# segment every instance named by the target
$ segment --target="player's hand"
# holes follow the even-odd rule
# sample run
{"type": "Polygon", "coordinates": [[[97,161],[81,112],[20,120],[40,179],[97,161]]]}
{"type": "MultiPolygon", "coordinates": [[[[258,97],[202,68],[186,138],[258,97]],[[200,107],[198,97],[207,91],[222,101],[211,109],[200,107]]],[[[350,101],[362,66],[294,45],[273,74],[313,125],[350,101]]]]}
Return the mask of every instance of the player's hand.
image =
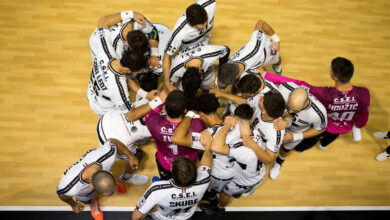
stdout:
{"type": "Polygon", "coordinates": [[[148,61],[149,66],[150,70],[157,70],[157,69],[159,66],[159,60],[157,56],[151,56],[148,61]]]}
{"type": "Polygon", "coordinates": [[[270,46],[270,48],[273,54],[276,54],[276,52],[279,52],[280,48],[280,41],[278,42],[272,42],[270,46]]]}
{"type": "Polygon", "coordinates": [[[292,141],[293,139],[293,135],[291,133],[287,132],[286,132],[284,136],[283,143],[287,143],[292,141]]]}
{"type": "Polygon", "coordinates": [[[145,22],[145,18],[141,13],[133,11],[133,16],[134,16],[133,18],[136,22],[140,24],[144,24],[145,22]]]}
{"type": "Polygon", "coordinates": [[[237,122],[235,118],[232,116],[227,116],[224,121],[224,125],[227,126],[231,127],[235,126],[237,122]]]}
{"type": "Polygon", "coordinates": [[[167,98],[168,93],[165,89],[161,91],[158,95],[158,96],[163,103],[165,103],[166,98],[167,98]]]}
{"type": "Polygon", "coordinates": [[[215,82],[214,81],[210,83],[210,89],[218,88],[217,87],[217,86],[215,82]]]}
{"type": "Polygon", "coordinates": [[[147,99],[149,100],[153,100],[158,94],[158,90],[153,90],[149,92],[148,92],[146,96],[147,99]]]}
{"type": "Polygon", "coordinates": [[[216,98],[218,98],[222,96],[223,92],[216,86],[215,87],[210,89],[210,93],[211,93],[215,94],[216,98]]]}
{"type": "Polygon", "coordinates": [[[84,206],[81,202],[76,201],[74,205],[71,206],[72,208],[75,213],[79,213],[83,211],[85,207],[84,206]]]}
{"type": "Polygon", "coordinates": [[[249,148],[254,149],[252,148],[257,148],[258,146],[257,144],[250,136],[246,135],[244,136],[242,136],[243,145],[249,148]]]}
{"type": "Polygon", "coordinates": [[[200,140],[202,145],[205,147],[205,150],[211,150],[212,139],[213,141],[211,134],[206,130],[202,130],[204,131],[200,132],[201,136],[200,140]]]}
{"type": "Polygon", "coordinates": [[[138,169],[139,161],[139,160],[136,156],[132,156],[134,157],[130,158],[129,162],[130,168],[134,170],[138,169]]]}
{"type": "Polygon", "coordinates": [[[281,119],[276,119],[274,120],[273,121],[273,122],[275,130],[281,130],[285,129],[288,125],[288,121],[281,119]]]}

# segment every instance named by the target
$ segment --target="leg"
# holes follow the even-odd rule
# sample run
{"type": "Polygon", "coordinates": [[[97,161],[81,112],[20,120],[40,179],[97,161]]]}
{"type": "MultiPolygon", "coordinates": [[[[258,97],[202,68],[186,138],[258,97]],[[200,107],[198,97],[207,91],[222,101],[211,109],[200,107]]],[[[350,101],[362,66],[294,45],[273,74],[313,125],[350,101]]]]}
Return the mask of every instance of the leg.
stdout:
{"type": "Polygon", "coordinates": [[[335,140],[340,135],[338,134],[333,134],[326,131],[322,134],[324,134],[322,138],[320,138],[320,145],[323,149],[324,148],[326,147],[335,140]]]}
{"type": "Polygon", "coordinates": [[[308,149],[309,149],[315,145],[318,141],[321,136],[322,138],[323,133],[319,135],[314,137],[305,139],[294,148],[294,150],[298,152],[302,152],[308,149]]]}
{"type": "Polygon", "coordinates": [[[230,201],[230,196],[228,195],[223,192],[221,192],[220,195],[218,205],[221,207],[226,207],[230,201]]]}
{"type": "Polygon", "coordinates": [[[276,157],[275,162],[273,166],[270,171],[270,178],[274,180],[275,179],[277,178],[280,172],[281,167],[284,162],[286,158],[290,153],[291,149],[286,149],[285,143],[281,148],[279,152],[279,155],[276,157]]]}

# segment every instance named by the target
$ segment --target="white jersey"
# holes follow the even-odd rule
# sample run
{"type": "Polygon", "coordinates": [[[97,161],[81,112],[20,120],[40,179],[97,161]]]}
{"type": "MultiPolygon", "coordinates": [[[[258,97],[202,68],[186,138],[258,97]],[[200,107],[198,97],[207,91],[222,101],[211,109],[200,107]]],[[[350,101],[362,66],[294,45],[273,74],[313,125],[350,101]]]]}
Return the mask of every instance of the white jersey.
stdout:
{"type": "Polygon", "coordinates": [[[167,55],[172,56],[175,54],[178,49],[182,50],[189,47],[193,47],[199,45],[205,45],[209,43],[211,35],[211,30],[213,25],[214,19],[214,13],[216,8],[216,4],[215,0],[199,0],[195,3],[202,6],[206,11],[208,16],[207,27],[206,31],[196,28],[188,24],[186,17],[186,13],[183,14],[176,23],[173,32],[172,36],[166,47],[165,52],[167,55]]]}
{"type": "Polygon", "coordinates": [[[101,145],[109,139],[112,138],[119,140],[122,143],[128,148],[130,152],[136,154],[136,143],[143,140],[147,139],[151,137],[151,135],[145,124],[144,119],[142,118],[133,122],[129,121],[124,114],[117,110],[114,110],[107,113],[99,120],[97,128],[97,134],[99,142],[101,145]]]}
{"type": "MultiPolygon", "coordinates": [[[[308,98],[310,102],[309,106],[302,110],[297,113],[293,113],[292,116],[293,116],[292,125],[285,130],[288,132],[302,132],[309,129],[312,125],[315,130],[321,131],[325,129],[327,125],[327,114],[326,109],[320,101],[315,97],[309,93],[308,98]]],[[[279,90],[283,97],[287,104],[290,95],[293,90],[300,87],[292,82],[287,82],[279,85],[279,90]]]]}
{"type": "Polygon", "coordinates": [[[109,44],[110,38],[110,34],[108,29],[98,28],[92,34],[89,41],[93,62],[93,66],[88,88],[88,98],[91,107],[98,116],[100,116],[113,109],[119,110],[125,113],[130,111],[132,107],[129,96],[127,84],[125,75],[122,75],[115,71],[111,65],[111,62],[118,58],[110,54],[115,54],[112,45],[109,44]]]}
{"type": "Polygon", "coordinates": [[[207,189],[210,182],[210,176],[211,168],[206,166],[200,166],[197,171],[197,175],[196,182],[192,186],[185,188],[176,186],[172,180],[159,181],[152,183],[138,203],[135,210],[142,214],[147,214],[156,204],[159,209],[151,214],[154,219],[190,219],[196,210],[197,204],[201,199],[207,189]]]}
{"type": "Polygon", "coordinates": [[[240,48],[237,52],[233,54],[229,60],[230,63],[235,62],[243,64],[245,68],[245,71],[250,70],[256,69],[256,68],[270,64],[276,64],[279,60],[279,55],[278,51],[274,56],[270,48],[271,44],[271,39],[267,38],[265,32],[261,30],[257,29],[252,32],[251,40],[247,44],[240,48]]]}
{"type": "Polygon", "coordinates": [[[185,51],[180,52],[172,61],[170,73],[170,82],[174,85],[178,85],[179,89],[183,90],[181,84],[181,80],[186,70],[186,66],[185,68],[187,62],[193,59],[199,59],[202,61],[201,72],[202,84],[201,88],[206,87],[209,89],[209,84],[215,80],[214,65],[217,60],[225,56],[228,52],[228,48],[225,46],[207,45],[203,45],[205,46],[200,46],[192,48],[191,50],[185,51]],[[205,81],[205,83],[202,82],[205,81]]]}
{"type": "Polygon", "coordinates": [[[278,151],[282,143],[284,138],[285,130],[275,130],[274,125],[272,121],[264,121],[261,117],[261,113],[260,111],[260,116],[256,118],[255,119],[252,125],[253,129],[254,139],[257,143],[263,150],[267,149],[275,154],[277,154],[278,151]]]}
{"type": "Polygon", "coordinates": [[[65,171],[58,186],[56,190],[59,196],[70,196],[68,197],[76,196],[76,199],[82,202],[87,202],[92,198],[95,191],[94,189],[90,188],[90,183],[82,181],[82,174],[84,170],[92,165],[97,164],[101,167],[101,169],[106,171],[110,171],[113,164],[115,160],[117,150],[115,144],[109,141],[102,146],[98,148],[91,149],[84,154],[79,160],[65,171]]]}

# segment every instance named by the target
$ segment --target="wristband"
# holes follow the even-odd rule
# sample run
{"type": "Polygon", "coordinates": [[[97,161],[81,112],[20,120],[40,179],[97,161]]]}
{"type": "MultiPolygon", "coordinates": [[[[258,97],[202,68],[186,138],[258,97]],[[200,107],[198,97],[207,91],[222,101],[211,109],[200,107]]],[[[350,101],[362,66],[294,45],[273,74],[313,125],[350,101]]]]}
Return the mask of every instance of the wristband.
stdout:
{"type": "Polygon", "coordinates": [[[158,107],[162,104],[163,104],[163,103],[159,97],[157,97],[147,103],[149,104],[149,105],[152,109],[153,110],[158,107]]]}
{"type": "Polygon", "coordinates": [[[136,95],[145,99],[148,93],[149,92],[147,92],[140,88],[140,90],[139,88],[136,95]]]}
{"type": "Polygon", "coordinates": [[[276,32],[274,35],[270,36],[270,39],[274,42],[280,42],[280,40],[278,36],[277,37],[276,32]]]}
{"type": "Polygon", "coordinates": [[[134,15],[133,11],[122,11],[121,13],[121,17],[122,21],[129,19],[131,19],[135,16],[134,15]]]}
{"type": "Polygon", "coordinates": [[[199,118],[200,116],[192,111],[188,111],[185,116],[188,117],[195,118],[199,118]]]}
{"type": "Polygon", "coordinates": [[[287,117],[288,118],[284,118],[284,121],[285,119],[288,123],[287,127],[290,127],[292,123],[292,119],[287,117]]]}
{"type": "Polygon", "coordinates": [[[158,58],[159,52],[158,48],[151,47],[153,48],[149,49],[151,50],[151,56],[157,56],[158,58]]]}
{"type": "Polygon", "coordinates": [[[304,139],[303,138],[303,133],[301,132],[295,132],[297,133],[292,133],[293,135],[293,141],[296,141],[304,139]]]}

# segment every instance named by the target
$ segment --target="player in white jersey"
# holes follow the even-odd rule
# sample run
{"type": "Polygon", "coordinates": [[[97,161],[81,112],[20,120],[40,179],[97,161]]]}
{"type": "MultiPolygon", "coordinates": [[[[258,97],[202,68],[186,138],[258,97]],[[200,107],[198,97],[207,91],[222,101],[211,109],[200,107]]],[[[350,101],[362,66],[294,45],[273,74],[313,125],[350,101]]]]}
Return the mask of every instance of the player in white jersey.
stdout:
{"type": "Polygon", "coordinates": [[[275,121],[276,127],[280,129],[286,127],[286,133],[283,144],[278,156],[275,161],[274,165],[270,171],[270,175],[271,179],[275,179],[278,177],[282,165],[291,150],[298,147],[301,143],[305,146],[304,139],[314,137],[325,131],[327,124],[327,113],[326,109],[320,101],[312,95],[307,92],[304,88],[299,86],[292,82],[287,82],[279,85],[279,89],[287,105],[288,111],[288,116],[285,115],[285,121],[280,119],[275,121]]]}
{"type": "Polygon", "coordinates": [[[179,19],[176,23],[171,37],[166,47],[163,59],[163,66],[164,84],[166,88],[170,88],[170,82],[169,73],[171,69],[171,63],[173,55],[179,50],[185,50],[192,47],[200,45],[205,45],[209,43],[211,36],[211,30],[213,25],[214,19],[214,13],[216,8],[216,4],[215,0],[199,0],[187,8],[186,11],[179,19]]]}
{"type": "Polygon", "coordinates": [[[181,51],[172,61],[170,73],[170,83],[174,86],[178,88],[183,91],[183,87],[187,86],[183,84],[182,79],[184,75],[189,74],[193,74],[198,75],[201,80],[200,88],[204,90],[210,90],[210,83],[214,82],[215,78],[214,67],[215,62],[219,59],[219,64],[221,65],[227,62],[230,50],[228,47],[224,46],[208,45],[198,46],[185,51],[181,51]]]}
{"type": "Polygon", "coordinates": [[[153,183],[146,191],[138,203],[132,215],[133,220],[143,219],[145,216],[149,215],[154,219],[162,220],[165,219],[190,219],[195,212],[198,203],[201,199],[207,189],[210,182],[210,175],[213,157],[210,147],[211,143],[211,139],[208,139],[201,143],[206,147],[204,153],[200,162],[200,166],[197,170],[194,162],[185,157],[178,157],[173,160],[171,169],[173,178],[169,180],[158,181],[153,183]]]}
{"type": "Polygon", "coordinates": [[[136,74],[140,72],[143,72],[146,65],[146,59],[142,54],[132,51],[126,51],[120,60],[116,57],[112,56],[114,49],[110,43],[110,30],[103,28],[97,28],[90,37],[89,44],[93,60],[93,66],[89,83],[87,96],[92,110],[100,117],[105,113],[113,109],[117,109],[125,113],[131,110],[132,106],[130,101],[126,76],[122,74],[129,73],[136,74]]]}
{"type": "Polygon", "coordinates": [[[94,197],[96,192],[101,196],[109,196],[113,195],[115,191],[123,194],[126,190],[121,184],[115,183],[115,179],[109,172],[116,158],[117,150],[122,151],[125,149],[116,146],[113,142],[108,141],[98,148],[93,148],[88,151],[75,163],[65,171],[57,188],[56,191],[60,199],[70,205],[75,213],[83,212],[84,206],[83,204],[90,204],[92,216],[96,219],[103,219],[103,216],[99,207],[98,201],[94,197]],[[72,198],[75,197],[76,201],[72,198]]]}

